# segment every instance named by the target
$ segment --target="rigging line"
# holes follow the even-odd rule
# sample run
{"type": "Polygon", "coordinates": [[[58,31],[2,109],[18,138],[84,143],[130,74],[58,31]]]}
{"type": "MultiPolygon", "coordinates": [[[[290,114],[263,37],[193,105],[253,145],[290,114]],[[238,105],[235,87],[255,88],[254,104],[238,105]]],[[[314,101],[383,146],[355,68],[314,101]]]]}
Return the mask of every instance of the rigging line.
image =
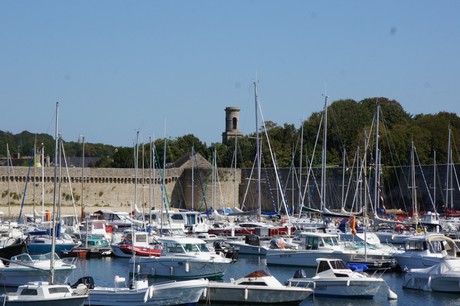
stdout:
{"type": "Polygon", "coordinates": [[[414,146],[414,153],[417,160],[418,165],[425,185],[426,190],[427,188],[427,193],[429,197],[431,203],[435,213],[437,213],[434,201],[432,196],[426,179],[424,174],[422,166],[421,166],[419,157],[415,145],[414,146]]]}
{"type": "Polygon", "coordinates": [[[17,222],[20,223],[21,218],[24,205],[24,203],[26,196],[27,189],[28,183],[30,179],[30,171],[32,167],[35,155],[35,152],[33,152],[31,157],[27,175],[25,184],[23,197],[22,199],[20,211],[18,217],[17,222]]]}
{"type": "MultiPolygon", "coordinates": [[[[383,112],[381,108],[380,109],[381,114],[382,112],[382,116],[381,116],[384,129],[387,132],[386,135],[387,146],[390,152],[390,158],[393,165],[398,165],[401,170],[401,174],[404,179],[405,185],[406,186],[410,185],[409,184],[409,179],[404,171],[402,171],[402,164],[400,159],[398,155],[394,153],[394,151],[396,147],[392,137],[390,133],[389,132],[390,130],[383,114],[383,112]]],[[[402,187],[402,186],[399,175],[396,176],[396,177],[398,184],[398,188],[401,194],[404,194],[402,187]]],[[[405,208],[407,208],[408,205],[407,205],[405,197],[402,197],[401,199],[405,208]]]]}
{"type": "MultiPolygon", "coordinates": [[[[319,140],[324,113],[321,117],[318,130],[317,129],[317,133],[314,146],[313,148],[312,155],[308,169],[304,191],[302,197],[302,203],[304,202],[306,193],[307,193],[307,188],[309,184],[310,175],[314,176],[313,170],[313,165],[314,157],[319,140]]],[[[315,177],[314,179],[315,185],[317,188],[318,194],[319,192],[319,188],[315,177]]],[[[312,191],[313,190],[309,191],[312,192],[312,191]]]]}
{"type": "MultiPolygon", "coordinates": [[[[264,171],[266,180],[268,187],[269,194],[272,201],[271,201],[275,212],[279,212],[279,208],[276,206],[276,202],[274,198],[270,182],[270,178],[268,174],[267,167],[264,167],[264,171]]],[[[262,158],[262,162],[264,163],[265,166],[265,160],[263,154],[260,154],[262,158]]]]}
{"type": "MultiPolygon", "coordinates": [[[[165,184],[161,183],[162,198],[163,202],[162,205],[165,209],[168,223],[171,229],[171,223],[169,211],[168,207],[170,206],[168,194],[167,193],[165,184]]],[[[160,164],[160,158],[159,160],[158,150],[155,150],[156,156],[157,165],[159,177],[160,177],[163,183],[165,179],[166,169],[162,168],[160,164]]],[[[160,210],[161,216],[163,211],[161,208],[160,210]]],[[[166,155],[162,157],[166,158],[166,155]]],[[[163,223],[162,220],[161,223],[163,223]]]]}
{"type": "Polygon", "coordinates": [[[69,186],[70,193],[73,206],[74,210],[74,218],[75,224],[78,224],[77,213],[76,205],[75,204],[75,200],[72,187],[70,175],[67,163],[67,161],[64,149],[64,144],[62,140],[61,142],[61,147],[62,153],[64,160],[65,167],[66,169],[69,186]]]}
{"type": "Polygon", "coordinates": [[[249,191],[250,184],[252,180],[252,178],[254,171],[255,166],[257,159],[258,154],[255,154],[255,155],[249,178],[249,183],[246,185],[246,189],[244,194],[243,199],[241,206],[241,209],[244,210],[245,204],[246,199],[249,191]]]}
{"type": "MultiPolygon", "coordinates": [[[[259,108],[264,128],[264,132],[266,137],[269,150],[271,156],[274,164],[276,177],[277,178],[276,182],[279,189],[281,193],[282,203],[287,213],[288,211],[285,195],[282,191],[281,183],[278,175],[277,168],[276,159],[273,153],[269,137],[268,136],[268,132],[266,127],[264,118],[260,103],[259,104],[259,108]]],[[[287,214],[288,221],[290,219],[289,214],[287,214]]]]}

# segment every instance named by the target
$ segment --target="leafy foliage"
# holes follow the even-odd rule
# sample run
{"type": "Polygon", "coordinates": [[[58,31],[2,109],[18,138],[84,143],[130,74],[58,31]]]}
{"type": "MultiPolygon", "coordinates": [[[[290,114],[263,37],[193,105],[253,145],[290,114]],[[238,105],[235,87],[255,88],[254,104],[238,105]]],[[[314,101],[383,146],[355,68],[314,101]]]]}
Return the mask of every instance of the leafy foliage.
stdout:
{"type": "MultiPolygon", "coordinates": [[[[409,164],[411,142],[415,145],[420,162],[425,165],[433,160],[433,152],[436,151],[437,162],[442,163],[446,161],[447,149],[448,129],[451,129],[454,148],[456,139],[460,139],[460,118],[454,113],[441,112],[437,114],[426,114],[409,115],[397,101],[380,97],[378,98],[366,98],[359,102],[351,99],[337,100],[328,106],[327,135],[327,161],[329,165],[341,165],[344,150],[349,157],[358,150],[362,153],[367,144],[369,163],[374,156],[376,107],[377,101],[380,105],[380,124],[379,139],[381,151],[382,164],[399,166],[409,164]]],[[[299,164],[299,158],[313,160],[313,167],[321,164],[322,137],[324,117],[322,111],[312,113],[310,117],[302,123],[303,136],[301,140],[301,127],[297,128],[292,124],[285,123],[281,126],[271,121],[267,121],[259,128],[264,167],[289,167],[293,162],[299,164]],[[303,151],[300,155],[300,144],[302,143],[303,151]]],[[[235,151],[235,141],[231,141],[227,144],[215,143],[208,146],[195,136],[191,134],[172,139],[158,139],[151,143],[139,144],[138,167],[150,167],[153,151],[157,167],[162,167],[166,153],[166,164],[172,163],[186,154],[190,154],[192,149],[211,162],[215,150],[217,157],[217,166],[222,167],[233,167],[237,151],[237,168],[248,168],[253,166],[256,154],[255,133],[237,138],[235,151]]],[[[46,134],[36,134],[25,131],[15,135],[9,132],[0,132],[0,157],[5,158],[8,150],[12,156],[30,156],[35,148],[44,148],[46,155],[54,156],[54,138],[46,134]]],[[[91,166],[98,167],[133,168],[135,161],[135,147],[116,147],[104,144],[86,143],[84,153],[86,157],[100,157],[99,161],[91,166]]],[[[82,157],[83,152],[82,142],[64,142],[66,156],[82,157]]],[[[460,160],[460,154],[454,149],[454,160],[460,160]]]]}

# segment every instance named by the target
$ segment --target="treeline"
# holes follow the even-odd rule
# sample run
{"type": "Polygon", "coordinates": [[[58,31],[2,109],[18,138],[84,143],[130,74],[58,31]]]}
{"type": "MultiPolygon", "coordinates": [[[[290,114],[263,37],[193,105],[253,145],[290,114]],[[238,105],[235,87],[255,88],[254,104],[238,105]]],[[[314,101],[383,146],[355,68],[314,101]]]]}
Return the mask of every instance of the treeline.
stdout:
{"type": "MultiPolygon", "coordinates": [[[[384,98],[369,98],[358,102],[350,99],[336,101],[330,104],[327,109],[327,162],[329,166],[341,165],[345,156],[348,164],[352,164],[352,160],[358,151],[361,157],[365,151],[370,164],[375,153],[376,104],[380,103],[379,124],[379,145],[381,152],[381,163],[386,166],[404,166],[410,164],[410,154],[412,141],[416,149],[418,163],[425,165],[433,164],[435,151],[436,162],[440,164],[447,162],[448,132],[450,128],[454,162],[460,160],[456,145],[456,139],[460,139],[460,118],[454,113],[440,112],[436,114],[418,114],[414,115],[407,113],[397,101],[384,98]]],[[[173,163],[185,154],[191,154],[192,149],[210,161],[216,156],[217,167],[234,167],[235,155],[238,168],[249,168],[253,166],[256,154],[255,132],[232,141],[228,144],[214,143],[208,146],[197,137],[191,134],[169,139],[158,139],[153,143],[143,143],[136,147],[119,147],[103,144],[85,143],[84,150],[85,157],[99,157],[98,161],[90,165],[94,167],[134,168],[135,151],[139,152],[138,162],[140,167],[149,167],[152,161],[162,168],[164,152],[166,152],[166,164],[173,163]]],[[[272,167],[275,163],[279,167],[286,168],[292,165],[299,166],[301,157],[303,166],[310,165],[317,166],[321,164],[321,151],[323,144],[323,129],[324,111],[313,113],[300,127],[286,123],[281,126],[271,121],[264,122],[259,131],[260,147],[262,151],[262,167],[272,167]]],[[[15,135],[9,132],[0,132],[0,154],[4,159],[7,155],[7,145],[11,156],[30,156],[35,148],[44,148],[46,155],[54,156],[54,138],[47,134],[35,134],[25,131],[15,135]]],[[[83,144],[78,142],[67,142],[63,140],[66,156],[83,156],[83,144]]]]}

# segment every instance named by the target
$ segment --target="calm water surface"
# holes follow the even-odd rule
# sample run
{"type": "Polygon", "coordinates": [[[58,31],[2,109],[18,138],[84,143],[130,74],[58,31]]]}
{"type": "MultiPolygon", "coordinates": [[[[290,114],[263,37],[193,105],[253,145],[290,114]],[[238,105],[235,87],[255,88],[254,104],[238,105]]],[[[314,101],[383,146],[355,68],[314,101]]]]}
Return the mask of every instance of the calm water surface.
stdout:
{"type": "MultiPolygon", "coordinates": [[[[398,300],[391,301],[387,299],[387,292],[385,288],[382,289],[379,295],[370,300],[345,299],[317,297],[312,296],[303,302],[301,306],[312,305],[318,305],[322,306],[337,305],[347,306],[356,305],[415,305],[419,306],[428,305],[460,305],[460,292],[457,294],[434,293],[403,289],[402,286],[402,274],[394,272],[385,272],[383,276],[391,290],[398,295],[398,300]]],[[[82,276],[93,276],[97,285],[106,286],[114,286],[114,276],[117,275],[128,278],[130,272],[132,272],[132,266],[129,265],[129,259],[123,258],[114,258],[113,257],[98,259],[79,259],[77,262],[77,268],[71,277],[70,283],[72,283],[82,276]]],[[[267,266],[264,257],[244,255],[240,255],[238,261],[230,266],[225,275],[223,280],[228,280],[232,278],[236,279],[246,275],[253,271],[261,269],[266,269],[282,283],[292,276],[298,268],[293,267],[267,266]]],[[[314,269],[305,269],[308,275],[314,275],[314,269]]],[[[151,278],[148,282],[164,281],[164,278],[159,280],[151,278]]]]}

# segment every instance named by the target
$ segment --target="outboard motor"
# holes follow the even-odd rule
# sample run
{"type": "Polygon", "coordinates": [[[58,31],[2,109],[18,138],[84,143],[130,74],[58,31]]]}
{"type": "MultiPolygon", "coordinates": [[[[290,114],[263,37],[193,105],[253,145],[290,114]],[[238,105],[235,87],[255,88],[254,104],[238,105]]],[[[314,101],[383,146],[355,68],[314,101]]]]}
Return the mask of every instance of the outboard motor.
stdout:
{"type": "Polygon", "coordinates": [[[245,243],[252,246],[260,246],[260,240],[258,236],[253,234],[249,234],[251,235],[246,235],[245,239],[245,243]]]}
{"type": "Polygon", "coordinates": [[[84,284],[89,289],[94,289],[95,285],[93,277],[89,276],[85,276],[77,280],[77,281],[75,284],[71,285],[71,288],[77,288],[79,284],[84,284]]]}
{"type": "Polygon", "coordinates": [[[307,274],[305,270],[304,269],[300,269],[296,271],[295,272],[293,278],[307,278],[307,274]]]}

